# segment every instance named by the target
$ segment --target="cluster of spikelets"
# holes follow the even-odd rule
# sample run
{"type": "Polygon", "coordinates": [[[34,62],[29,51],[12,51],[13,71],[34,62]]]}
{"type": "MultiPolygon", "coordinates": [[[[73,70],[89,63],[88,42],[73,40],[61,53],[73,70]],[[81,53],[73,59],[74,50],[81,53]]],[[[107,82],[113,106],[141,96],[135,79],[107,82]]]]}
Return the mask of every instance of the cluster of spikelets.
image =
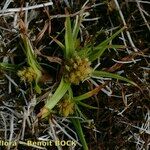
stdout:
{"type": "Polygon", "coordinates": [[[66,62],[65,67],[65,79],[69,81],[70,83],[78,85],[79,83],[85,79],[91,74],[92,70],[91,66],[90,68],[91,63],[89,62],[88,58],[82,58],[76,55],[66,62]]]}
{"type": "Polygon", "coordinates": [[[66,117],[73,114],[74,113],[75,105],[73,101],[69,99],[63,99],[59,104],[58,106],[59,110],[59,114],[63,115],[62,116],[66,117]]]}
{"type": "Polygon", "coordinates": [[[22,70],[19,70],[18,73],[17,73],[21,80],[22,81],[30,83],[36,79],[36,74],[33,68],[31,67],[26,67],[22,70]]]}

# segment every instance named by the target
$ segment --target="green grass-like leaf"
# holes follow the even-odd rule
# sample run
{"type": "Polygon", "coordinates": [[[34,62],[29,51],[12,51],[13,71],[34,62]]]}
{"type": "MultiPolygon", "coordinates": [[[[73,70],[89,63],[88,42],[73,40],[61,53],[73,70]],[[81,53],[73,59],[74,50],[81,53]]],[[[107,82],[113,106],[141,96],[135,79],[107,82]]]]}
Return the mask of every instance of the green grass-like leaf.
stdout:
{"type": "Polygon", "coordinates": [[[122,48],[122,44],[121,46],[119,45],[113,45],[115,46],[111,45],[112,46],[108,45],[111,40],[112,40],[126,28],[124,27],[122,28],[115,33],[110,37],[98,45],[94,47],[93,46],[93,50],[89,52],[88,56],[90,61],[92,62],[93,61],[97,59],[98,58],[100,58],[105,51],[106,50],[108,49],[106,48],[122,48]]]}
{"type": "Polygon", "coordinates": [[[77,104],[87,108],[90,109],[98,109],[98,107],[95,107],[87,104],[80,101],[78,101],[77,104]]]}
{"type": "Polygon", "coordinates": [[[51,36],[50,36],[53,40],[54,41],[55,41],[64,52],[65,54],[65,48],[64,44],[63,44],[58,40],[55,38],[51,36]]]}
{"type": "Polygon", "coordinates": [[[116,79],[120,80],[125,81],[135,86],[137,86],[137,84],[130,80],[117,74],[113,73],[111,73],[103,71],[93,71],[92,76],[99,77],[113,78],[116,79]]]}
{"type": "Polygon", "coordinates": [[[42,74],[41,72],[41,68],[37,60],[33,51],[32,45],[31,45],[30,41],[26,35],[22,34],[21,35],[24,46],[23,44],[23,48],[27,58],[27,61],[30,67],[32,67],[36,75],[35,84],[35,89],[37,93],[41,93],[41,90],[39,85],[38,84],[38,83],[40,79],[42,74]]]}
{"type": "Polygon", "coordinates": [[[72,118],[71,121],[73,124],[79,137],[82,144],[84,150],[88,150],[88,147],[86,142],[85,137],[83,133],[83,131],[81,125],[81,124],[78,118],[72,118]]]}
{"type": "Polygon", "coordinates": [[[79,31],[82,20],[82,18],[83,14],[80,14],[80,17],[78,14],[76,17],[75,23],[73,31],[73,40],[76,41],[77,39],[77,38],[79,31]]]}
{"type": "Polygon", "coordinates": [[[26,54],[27,58],[27,61],[30,67],[31,66],[33,68],[35,69],[33,70],[40,70],[41,68],[38,62],[37,61],[37,60],[33,51],[33,49],[29,39],[27,39],[29,38],[24,35],[22,35],[22,38],[24,46],[24,50],[26,54]]]}
{"type": "Polygon", "coordinates": [[[76,101],[80,101],[88,98],[94,95],[95,94],[97,94],[101,88],[102,87],[98,87],[86,93],[76,97],[74,97],[75,102],[76,101]]]}
{"type": "Polygon", "coordinates": [[[54,94],[52,95],[53,96],[48,98],[46,103],[45,106],[47,108],[50,110],[53,109],[60,100],[65,94],[70,87],[70,83],[64,81],[64,79],[62,78],[60,83],[54,94]]]}
{"type": "Polygon", "coordinates": [[[66,49],[65,54],[66,58],[70,58],[74,52],[74,44],[72,31],[70,17],[66,17],[65,26],[65,51],[66,49]]]}
{"type": "Polygon", "coordinates": [[[0,70],[5,70],[16,71],[18,67],[18,65],[16,65],[8,63],[0,63],[0,70]]]}
{"type": "Polygon", "coordinates": [[[126,27],[124,27],[122,28],[112,35],[112,36],[105,40],[101,43],[94,48],[97,48],[102,47],[108,45],[111,40],[112,40],[123,31],[126,27]]]}

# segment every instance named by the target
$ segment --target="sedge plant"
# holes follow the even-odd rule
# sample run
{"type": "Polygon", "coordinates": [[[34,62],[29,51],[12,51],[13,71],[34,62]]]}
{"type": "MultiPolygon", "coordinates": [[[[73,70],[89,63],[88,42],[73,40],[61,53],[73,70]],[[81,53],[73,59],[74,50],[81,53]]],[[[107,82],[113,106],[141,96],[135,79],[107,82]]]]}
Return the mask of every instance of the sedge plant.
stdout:
{"type": "MultiPolygon", "coordinates": [[[[57,111],[62,115],[66,117],[73,114],[77,116],[84,116],[78,106],[81,105],[88,108],[96,109],[98,108],[88,105],[82,101],[96,94],[101,90],[102,86],[97,87],[94,89],[82,95],[81,95],[74,97],[72,86],[74,85],[78,85],[88,78],[97,77],[107,77],[125,81],[133,85],[137,86],[136,84],[128,79],[117,74],[107,72],[99,70],[96,70],[91,67],[91,65],[96,59],[100,58],[105,51],[110,47],[109,43],[112,40],[120,33],[125,29],[124,27],[119,30],[110,37],[101,43],[95,46],[93,46],[89,45],[83,48],[79,48],[76,43],[77,43],[80,26],[82,21],[83,13],[79,14],[81,15],[77,15],[74,23],[72,27],[72,25],[70,17],[66,17],[65,26],[65,44],[61,43],[61,42],[54,38],[53,39],[61,48],[63,50],[64,56],[64,69],[62,77],[58,86],[53,95],[48,97],[44,107],[43,107],[38,115],[39,116],[43,118],[47,117],[51,112],[52,114],[52,109],[56,108],[60,111],[57,111]]],[[[83,146],[83,150],[88,150],[88,148],[81,125],[80,120],[76,118],[72,118],[71,120],[74,125],[75,128],[83,146]]],[[[111,49],[112,48],[120,48],[124,46],[120,45],[111,45],[111,49]]],[[[69,16],[68,13],[67,16],[69,16]]]]}
{"type": "Polygon", "coordinates": [[[24,22],[21,19],[19,24],[20,28],[20,33],[22,44],[22,48],[27,58],[27,61],[28,67],[24,67],[23,69],[18,71],[18,75],[22,81],[27,82],[31,84],[34,83],[34,87],[36,92],[39,93],[41,93],[41,89],[38,82],[39,82],[40,79],[42,74],[42,69],[39,63],[38,62],[35,54],[31,43],[27,35],[27,29],[24,22]]]}

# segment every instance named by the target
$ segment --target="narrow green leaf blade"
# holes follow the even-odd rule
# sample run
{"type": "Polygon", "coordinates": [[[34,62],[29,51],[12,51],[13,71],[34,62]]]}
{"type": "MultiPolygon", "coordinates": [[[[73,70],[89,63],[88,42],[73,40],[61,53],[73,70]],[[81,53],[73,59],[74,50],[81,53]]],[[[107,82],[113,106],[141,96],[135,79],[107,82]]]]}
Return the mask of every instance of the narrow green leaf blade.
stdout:
{"type": "Polygon", "coordinates": [[[65,40],[66,54],[65,52],[66,58],[67,58],[71,56],[74,52],[74,44],[72,32],[71,24],[70,17],[66,17],[65,26],[65,40]]]}
{"type": "Polygon", "coordinates": [[[38,83],[40,79],[42,74],[41,71],[41,67],[38,62],[36,58],[35,54],[33,50],[33,48],[29,39],[26,35],[22,34],[21,35],[24,46],[23,48],[25,52],[27,59],[27,61],[30,67],[33,68],[34,71],[36,75],[35,84],[35,89],[37,93],[41,93],[41,90],[39,85],[38,84],[38,83]]]}
{"type": "Polygon", "coordinates": [[[97,59],[98,58],[100,58],[105,51],[106,50],[109,48],[121,49],[126,47],[123,45],[107,45],[100,48],[101,47],[98,47],[94,48],[94,49],[90,55],[89,54],[89,59],[91,62],[97,59]]]}
{"type": "Polygon", "coordinates": [[[0,70],[7,70],[16,71],[16,70],[18,67],[18,65],[10,64],[11,63],[6,63],[2,62],[1,64],[0,62],[0,70]]]}
{"type": "Polygon", "coordinates": [[[123,31],[126,27],[124,27],[122,28],[113,34],[112,36],[105,40],[101,43],[94,48],[102,47],[108,45],[111,40],[112,40],[123,31]]]}
{"type": "Polygon", "coordinates": [[[73,31],[73,40],[76,41],[77,39],[77,38],[79,31],[80,27],[82,18],[82,14],[79,16],[78,14],[76,17],[75,23],[73,31]]]}
{"type": "Polygon", "coordinates": [[[88,54],[89,59],[91,62],[97,59],[98,58],[100,58],[105,51],[106,50],[108,49],[106,48],[122,48],[122,44],[121,46],[119,45],[108,45],[111,40],[112,40],[120,33],[126,28],[124,27],[120,29],[120,30],[115,33],[110,37],[92,49],[94,50],[92,51],[88,54]]]}
{"type": "Polygon", "coordinates": [[[45,107],[49,109],[49,110],[53,109],[60,100],[65,94],[70,87],[70,83],[64,81],[64,79],[62,78],[60,83],[54,94],[53,93],[52,97],[49,97],[45,105],[45,107]]]}
{"type": "Polygon", "coordinates": [[[83,146],[83,148],[84,150],[88,150],[88,148],[84,135],[81,125],[81,124],[78,118],[72,118],[71,121],[73,124],[79,137],[81,142],[83,146]]]}
{"type": "Polygon", "coordinates": [[[75,102],[76,101],[80,101],[88,98],[98,93],[101,88],[101,86],[98,87],[86,93],[76,97],[74,97],[75,102]]]}
{"type": "Polygon", "coordinates": [[[95,107],[87,104],[80,101],[78,101],[78,105],[80,105],[90,109],[98,109],[98,107],[95,107]]]}
{"type": "Polygon", "coordinates": [[[103,47],[97,51],[98,50],[93,50],[91,54],[90,52],[88,57],[90,61],[91,62],[92,62],[98,58],[102,57],[101,56],[107,48],[107,46],[105,46],[103,47]]]}
{"type": "Polygon", "coordinates": [[[137,86],[137,84],[130,80],[117,74],[107,72],[103,71],[93,71],[92,76],[101,77],[112,78],[120,80],[125,81],[135,86],[137,86]]]}
{"type": "Polygon", "coordinates": [[[54,41],[56,42],[63,51],[65,50],[65,46],[58,40],[55,38],[51,36],[50,36],[53,40],[54,41]]]}

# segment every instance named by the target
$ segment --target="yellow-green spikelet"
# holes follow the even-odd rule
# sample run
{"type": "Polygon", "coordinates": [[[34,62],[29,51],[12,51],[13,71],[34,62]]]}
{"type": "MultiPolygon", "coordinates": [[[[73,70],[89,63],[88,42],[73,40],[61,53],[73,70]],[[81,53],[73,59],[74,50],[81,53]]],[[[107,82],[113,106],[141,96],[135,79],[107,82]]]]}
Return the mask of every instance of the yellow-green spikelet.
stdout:
{"type": "Polygon", "coordinates": [[[17,74],[20,78],[22,82],[23,81],[30,83],[36,79],[36,74],[33,68],[29,67],[25,67],[23,70],[19,70],[17,73],[17,74]]]}
{"type": "Polygon", "coordinates": [[[92,68],[90,66],[91,64],[87,58],[82,58],[78,56],[75,56],[66,62],[64,75],[66,80],[68,80],[70,83],[75,84],[77,85],[91,74],[92,70],[92,68]]]}
{"type": "Polygon", "coordinates": [[[75,105],[73,101],[68,99],[63,99],[59,104],[58,106],[59,110],[59,114],[60,114],[65,117],[66,117],[74,113],[75,105]]]}

